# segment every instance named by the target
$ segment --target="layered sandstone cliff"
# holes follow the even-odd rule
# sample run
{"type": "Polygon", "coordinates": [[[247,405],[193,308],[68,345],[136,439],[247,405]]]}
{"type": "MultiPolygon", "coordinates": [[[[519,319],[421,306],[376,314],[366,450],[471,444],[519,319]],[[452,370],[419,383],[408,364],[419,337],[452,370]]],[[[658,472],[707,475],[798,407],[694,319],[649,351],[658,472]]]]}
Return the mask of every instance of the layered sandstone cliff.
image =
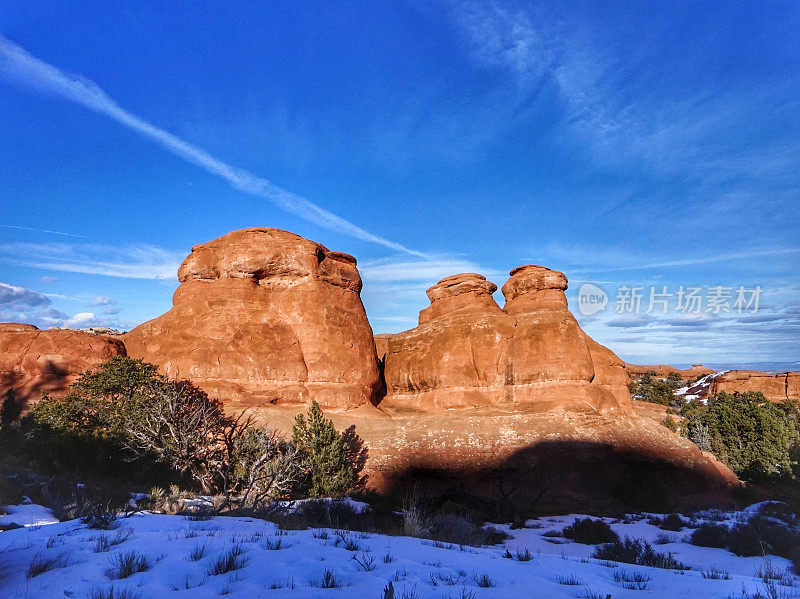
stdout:
{"type": "Polygon", "coordinates": [[[721,374],[713,379],[710,384],[709,395],[722,392],[733,393],[743,393],[748,391],[761,392],[768,400],[776,402],[787,400],[800,401],[800,372],[790,372],[775,374],[756,371],[734,370],[721,374]]]}
{"type": "Polygon", "coordinates": [[[101,363],[115,355],[125,355],[125,346],[119,338],[65,329],[39,330],[36,326],[13,323],[0,323],[0,398],[11,391],[21,404],[38,399],[44,391],[56,396],[63,395],[80,372],[97,368],[101,363]]]}
{"type": "Polygon", "coordinates": [[[312,398],[328,409],[351,408],[371,401],[380,383],[372,332],[360,299],[361,281],[354,258],[285,231],[269,228],[254,228],[237,231],[195,247],[178,269],[180,285],[174,294],[172,310],[123,335],[129,354],[159,365],[171,377],[188,378],[236,408],[261,407],[273,404],[307,404],[312,398]]]}

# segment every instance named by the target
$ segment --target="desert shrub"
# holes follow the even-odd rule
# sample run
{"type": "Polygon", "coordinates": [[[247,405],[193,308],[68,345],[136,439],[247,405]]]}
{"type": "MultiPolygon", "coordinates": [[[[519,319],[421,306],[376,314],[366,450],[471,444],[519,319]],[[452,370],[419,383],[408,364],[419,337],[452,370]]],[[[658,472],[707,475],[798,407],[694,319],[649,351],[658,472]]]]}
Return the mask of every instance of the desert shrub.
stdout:
{"type": "Polygon", "coordinates": [[[650,524],[657,526],[663,530],[672,531],[674,532],[681,531],[686,525],[683,519],[679,514],[672,513],[662,518],[651,518],[649,521],[650,524]]]}
{"type": "Polygon", "coordinates": [[[730,537],[730,530],[726,525],[716,524],[703,524],[691,533],[690,538],[690,543],[696,546],[720,548],[727,548],[730,537]]]}
{"type": "Polygon", "coordinates": [[[752,480],[785,475],[791,476],[797,467],[797,457],[794,452],[800,440],[799,412],[797,406],[791,403],[777,404],[767,401],[763,394],[756,392],[746,392],[741,394],[720,393],[710,398],[705,406],[694,405],[683,414],[687,418],[686,435],[703,448],[708,448],[743,478],[752,480]]]}
{"type": "Polygon", "coordinates": [[[800,546],[793,548],[790,552],[788,558],[792,563],[795,574],[800,575],[800,546]]]}
{"type": "Polygon", "coordinates": [[[0,406],[0,430],[6,431],[11,427],[18,422],[22,410],[21,405],[12,389],[8,391],[0,406]]]}
{"type": "Polygon", "coordinates": [[[246,564],[248,560],[244,557],[245,549],[240,545],[235,545],[218,556],[208,570],[208,575],[215,576],[225,574],[243,568],[246,564]]]}
{"type": "Polygon", "coordinates": [[[562,536],[583,544],[592,545],[619,541],[619,537],[605,521],[588,518],[578,518],[569,526],[565,527],[562,531],[562,536]]]}
{"type": "Polygon", "coordinates": [[[141,599],[141,594],[128,589],[116,589],[113,585],[108,589],[95,589],[91,590],[88,596],[91,599],[141,599]]]}
{"type": "Polygon", "coordinates": [[[771,554],[789,558],[793,550],[800,545],[800,532],[777,520],[759,515],[753,515],[745,522],[738,524],[732,529],[728,546],[729,550],[738,556],[751,556],[771,554]]]}
{"type": "Polygon", "coordinates": [[[637,565],[676,570],[687,569],[687,567],[674,559],[673,554],[665,554],[655,551],[647,541],[627,537],[623,540],[619,540],[596,547],[592,554],[593,558],[610,561],[628,563],[637,565]]]}
{"type": "Polygon", "coordinates": [[[662,418],[661,424],[673,432],[677,432],[679,428],[677,421],[670,415],[667,415],[663,420],[662,418]]]}
{"type": "Polygon", "coordinates": [[[294,495],[298,491],[303,480],[303,465],[301,457],[293,444],[282,440],[274,433],[267,429],[247,428],[233,440],[230,458],[230,481],[243,493],[240,502],[245,507],[258,507],[264,504],[267,500],[294,495]]]}
{"type": "Polygon", "coordinates": [[[243,494],[246,507],[253,507],[268,498],[289,494],[299,480],[299,460],[292,444],[282,441],[268,431],[255,428],[250,417],[228,418],[220,401],[211,397],[188,381],[172,381],[158,374],[156,365],[117,355],[99,366],[98,371],[82,373],[65,399],[57,400],[45,395],[30,411],[22,426],[28,447],[38,461],[57,471],[75,471],[92,475],[114,475],[131,480],[132,470],[148,477],[157,473],[170,480],[188,480],[205,493],[243,494]]]}
{"type": "Polygon", "coordinates": [[[56,569],[63,568],[69,565],[69,555],[65,553],[62,553],[56,556],[47,558],[37,554],[33,559],[29,565],[27,573],[27,578],[33,578],[52,570],[56,569]]]}
{"type": "Polygon", "coordinates": [[[292,440],[301,454],[306,472],[308,493],[312,497],[340,497],[350,492],[359,483],[359,473],[349,458],[353,456],[354,450],[347,442],[345,436],[336,430],[331,420],[325,418],[317,402],[313,401],[306,415],[299,414],[296,418],[293,428],[292,440]]]}
{"type": "Polygon", "coordinates": [[[151,562],[144,553],[133,551],[128,551],[115,554],[111,558],[110,565],[105,574],[111,579],[125,579],[135,574],[149,570],[151,567],[151,562]]]}
{"type": "Polygon", "coordinates": [[[671,373],[664,379],[658,377],[654,371],[648,371],[643,375],[639,381],[634,381],[629,384],[629,390],[634,398],[643,401],[676,407],[682,406],[683,400],[673,394],[675,390],[688,384],[676,373],[671,373]]]}

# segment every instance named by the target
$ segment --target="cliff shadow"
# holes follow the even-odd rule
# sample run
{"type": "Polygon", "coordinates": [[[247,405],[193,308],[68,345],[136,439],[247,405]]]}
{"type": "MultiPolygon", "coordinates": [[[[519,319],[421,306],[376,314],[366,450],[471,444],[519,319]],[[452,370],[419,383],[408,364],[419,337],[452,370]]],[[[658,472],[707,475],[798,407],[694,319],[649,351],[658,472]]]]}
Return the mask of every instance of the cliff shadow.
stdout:
{"type": "Polygon", "coordinates": [[[534,515],[576,512],[595,514],[620,514],[637,511],[663,512],[673,510],[689,510],[713,507],[729,507],[733,505],[732,489],[720,476],[705,468],[682,465],[654,456],[630,450],[621,450],[608,444],[583,441],[544,441],[519,449],[505,459],[480,465],[456,467],[443,466],[424,461],[409,464],[401,469],[382,473],[385,484],[383,491],[396,499],[405,496],[411,491],[437,497],[443,502],[462,504],[470,510],[479,510],[484,517],[515,522],[534,515]]]}

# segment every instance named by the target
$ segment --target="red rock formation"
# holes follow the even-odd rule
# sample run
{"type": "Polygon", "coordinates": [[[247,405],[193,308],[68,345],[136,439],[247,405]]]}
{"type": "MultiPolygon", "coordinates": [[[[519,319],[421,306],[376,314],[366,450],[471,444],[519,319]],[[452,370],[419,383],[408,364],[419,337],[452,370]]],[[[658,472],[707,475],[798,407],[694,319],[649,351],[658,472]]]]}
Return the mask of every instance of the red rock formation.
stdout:
{"type": "Polygon", "coordinates": [[[716,372],[699,364],[694,365],[689,369],[681,369],[668,365],[637,365],[628,363],[624,363],[625,368],[631,378],[638,379],[647,372],[655,372],[657,376],[662,378],[666,377],[671,373],[676,373],[686,380],[691,380],[716,372]]]}
{"type": "Polygon", "coordinates": [[[285,231],[269,228],[253,228],[233,232],[210,242],[196,246],[179,268],[180,287],[175,291],[172,310],[124,335],[129,354],[159,365],[168,376],[187,378],[237,408],[292,403],[304,405],[313,398],[327,409],[344,409],[370,402],[380,383],[372,332],[360,299],[361,281],[354,258],[285,231]]]}
{"type": "Polygon", "coordinates": [[[761,392],[768,400],[776,402],[787,400],[800,401],[800,372],[791,372],[775,374],[756,371],[734,370],[724,373],[714,378],[711,382],[708,394],[711,395],[722,392],[733,393],[743,393],[748,391],[761,392]]]}
{"type": "Polygon", "coordinates": [[[33,326],[13,323],[0,323],[0,398],[11,390],[21,403],[36,401],[44,391],[56,396],[64,395],[79,373],[96,368],[104,361],[115,355],[125,355],[125,346],[118,338],[66,329],[57,329],[42,331],[33,326]]]}
{"type": "Polygon", "coordinates": [[[480,275],[469,273],[447,277],[427,291],[432,305],[420,312],[419,327],[393,336],[388,339],[385,372],[388,394],[380,406],[386,410],[431,410],[486,406],[518,411],[538,411],[552,409],[603,411],[626,407],[631,401],[626,389],[627,377],[620,367],[621,361],[608,350],[588,339],[568,309],[565,294],[567,280],[563,274],[540,266],[524,266],[513,270],[503,289],[506,300],[505,310],[499,307],[491,296],[497,287],[480,275]],[[594,360],[599,363],[596,374],[594,360]]]}

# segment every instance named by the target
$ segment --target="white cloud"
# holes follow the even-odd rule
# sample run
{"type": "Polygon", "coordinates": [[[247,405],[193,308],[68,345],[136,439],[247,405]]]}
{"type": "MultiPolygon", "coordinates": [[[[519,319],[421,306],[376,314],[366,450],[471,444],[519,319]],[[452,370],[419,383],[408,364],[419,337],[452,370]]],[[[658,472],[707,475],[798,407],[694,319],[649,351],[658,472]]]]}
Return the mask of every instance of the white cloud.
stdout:
{"type": "Polygon", "coordinates": [[[116,299],[111,298],[103,296],[99,296],[94,298],[91,302],[91,306],[106,306],[118,303],[116,299]]]}
{"type": "Polygon", "coordinates": [[[0,261],[12,264],[55,271],[102,275],[114,277],[141,279],[176,279],[178,267],[186,255],[186,251],[176,251],[145,244],[117,247],[95,244],[55,244],[9,243],[0,245],[0,261]]]}
{"type": "Polygon", "coordinates": [[[0,35],[0,73],[12,83],[56,94],[106,116],[154,142],[183,159],[202,168],[208,172],[225,180],[236,189],[268,200],[280,208],[314,224],[365,241],[375,243],[394,250],[418,256],[422,254],[365,230],[308,200],[278,187],[269,181],[253,174],[225,163],[202,150],[125,110],[95,83],[79,75],[68,74],[33,56],[25,50],[0,35]]]}
{"type": "Polygon", "coordinates": [[[68,319],[64,322],[64,326],[80,328],[89,326],[95,322],[95,317],[94,313],[88,312],[81,312],[83,313],[78,313],[68,319]]]}

